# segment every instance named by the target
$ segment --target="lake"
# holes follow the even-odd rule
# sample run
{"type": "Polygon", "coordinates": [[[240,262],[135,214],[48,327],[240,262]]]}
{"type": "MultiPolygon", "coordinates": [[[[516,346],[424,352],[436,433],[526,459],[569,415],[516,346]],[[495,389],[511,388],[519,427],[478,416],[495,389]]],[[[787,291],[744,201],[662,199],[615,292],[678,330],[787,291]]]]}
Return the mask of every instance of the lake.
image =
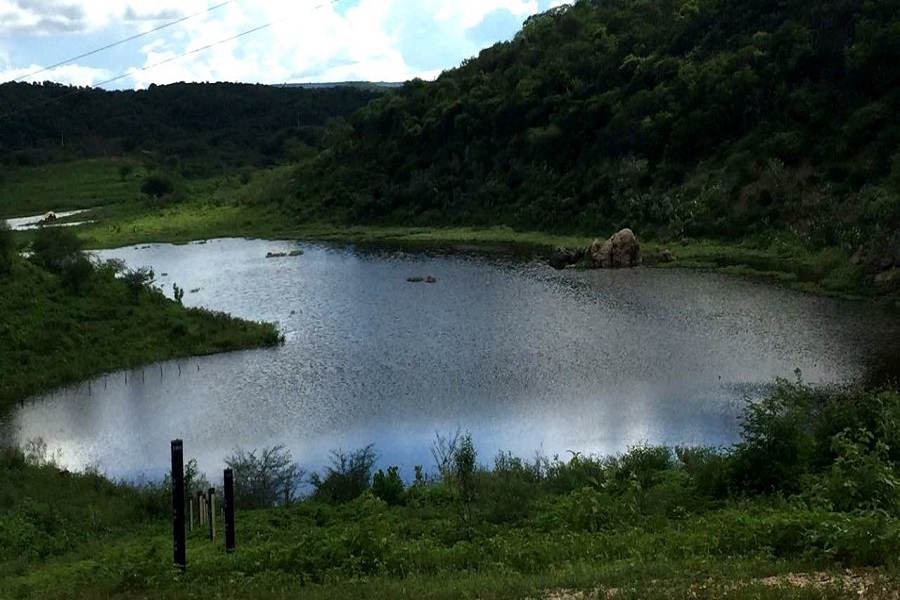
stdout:
{"type": "Polygon", "coordinates": [[[108,375],[28,401],[0,421],[0,436],[18,443],[41,436],[71,469],[93,465],[116,479],[159,478],[169,467],[169,440],[183,437],[186,458],[195,458],[213,481],[221,478],[222,460],[234,450],[285,444],[301,467],[318,470],[328,464],[330,449],[353,450],[373,443],[381,465],[398,464],[407,479],[416,463],[434,469],[429,448],[436,436],[460,429],[471,431],[480,462],[490,464],[501,449],[529,459],[537,452],[566,459],[571,451],[612,455],[639,443],[729,445],[739,437],[739,418],[745,399],[759,397],[777,377],[793,378],[799,368],[805,381],[819,385],[838,385],[900,371],[900,322],[895,311],[801,294],[780,288],[699,271],[643,268],[619,271],[555,271],[541,262],[467,255],[418,254],[260,240],[224,239],[186,245],[152,245],[97,252],[102,259],[121,258],[131,267],[152,266],[159,286],[171,296],[173,282],[186,290],[183,303],[276,323],[287,338],[282,347],[175,361],[108,375]],[[267,252],[286,252],[302,248],[303,256],[266,258],[267,252]],[[409,283],[406,278],[434,276],[436,283],[409,283]]]}

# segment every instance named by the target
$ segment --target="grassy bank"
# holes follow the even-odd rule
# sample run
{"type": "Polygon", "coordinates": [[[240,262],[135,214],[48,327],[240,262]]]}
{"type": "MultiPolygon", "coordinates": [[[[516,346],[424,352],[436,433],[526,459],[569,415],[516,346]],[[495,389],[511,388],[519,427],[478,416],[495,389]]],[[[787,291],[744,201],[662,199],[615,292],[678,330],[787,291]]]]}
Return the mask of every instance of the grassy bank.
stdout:
{"type": "Polygon", "coordinates": [[[0,334],[3,350],[0,354],[0,407],[65,384],[74,383],[110,371],[173,358],[277,344],[280,335],[272,324],[244,321],[224,314],[184,307],[147,285],[130,285],[125,279],[117,278],[117,270],[109,266],[68,273],[54,273],[22,259],[13,261],[11,273],[0,275],[0,334]]]}
{"type": "MultiPolygon", "coordinates": [[[[544,257],[555,246],[573,247],[586,246],[592,240],[591,236],[515,230],[506,226],[481,227],[350,226],[331,222],[303,222],[296,217],[296,208],[285,209],[285,199],[293,196],[292,167],[256,171],[248,181],[235,174],[189,181],[177,178],[174,196],[158,200],[149,199],[139,191],[147,172],[137,159],[90,160],[15,171],[0,184],[0,191],[4,199],[0,214],[20,216],[51,210],[93,208],[77,218],[96,221],[75,229],[88,247],[105,248],[156,242],[180,243],[217,237],[245,237],[293,239],[358,244],[387,244],[412,247],[511,252],[544,257]],[[131,167],[124,179],[118,173],[124,164],[131,167]]],[[[807,292],[849,298],[878,298],[889,303],[900,303],[898,292],[876,287],[864,267],[852,264],[849,253],[836,247],[812,251],[796,238],[785,234],[760,235],[740,240],[677,239],[673,240],[648,239],[638,231],[648,257],[667,247],[678,259],[671,267],[703,268],[792,287],[807,292]]],[[[18,235],[20,245],[26,245],[35,234],[26,231],[18,235]]],[[[612,232],[596,232],[599,237],[612,232]]]]}
{"type": "MultiPolygon", "coordinates": [[[[438,437],[432,448],[436,463],[429,477],[420,473],[413,482],[401,482],[391,468],[373,473],[374,455],[370,448],[337,455],[333,464],[310,478],[312,494],[283,503],[284,470],[268,463],[231,459],[238,484],[237,551],[226,555],[221,536],[213,543],[198,529],[188,535],[188,570],[183,576],[172,568],[168,486],[153,484],[138,488],[112,483],[95,474],[67,474],[47,462],[48,450],[39,446],[0,454],[0,477],[11,483],[0,494],[0,597],[7,598],[558,598],[895,598],[900,581],[900,495],[896,420],[900,414],[900,394],[892,390],[825,397],[799,383],[778,382],[770,398],[747,408],[743,440],[731,449],[639,447],[615,457],[574,456],[526,460],[504,453],[482,459],[468,435],[438,437]],[[280,505],[253,509],[251,499],[263,497],[280,505]]],[[[191,468],[190,489],[208,484],[191,468]]]]}

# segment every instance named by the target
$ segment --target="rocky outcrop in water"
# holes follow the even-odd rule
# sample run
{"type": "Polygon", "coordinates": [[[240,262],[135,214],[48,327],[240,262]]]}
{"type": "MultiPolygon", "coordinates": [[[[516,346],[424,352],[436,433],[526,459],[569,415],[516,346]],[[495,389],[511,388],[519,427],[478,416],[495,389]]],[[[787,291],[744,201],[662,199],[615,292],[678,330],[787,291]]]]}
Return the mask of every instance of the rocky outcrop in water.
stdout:
{"type": "Polygon", "coordinates": [[[602,243],[599,238],[594,240],[589,249],[592,268],[630,268],[641,264],[641,249],[636,237],[631,229],[626,228],[614,234],[602,243]]]}
{"type": "Polygon", "coordinates": [[[549,261],[550,266],[556,269],[563,269],[568,266],[573,265],[580,261],[585,255],[588,249],[582,248],[574,250],[558,247],[551,253],[549,261]]]}
{"type": "MultiPolygon", "coordinates": [[[[628,268],[640,265],[642,261],[640,246],[632,230],[627,228],[614,234],[603,242],[597,237],[588,248],[570,249],[559,247],[553,250],[548,261],[550,266],[556,269],[562,269],[580,262],[585,256],[589,256],[589,263],[592,268],[628,268]]],[[[660,262],[671,262],[675,258],[667,249],[658,257],[660,262]]]]}

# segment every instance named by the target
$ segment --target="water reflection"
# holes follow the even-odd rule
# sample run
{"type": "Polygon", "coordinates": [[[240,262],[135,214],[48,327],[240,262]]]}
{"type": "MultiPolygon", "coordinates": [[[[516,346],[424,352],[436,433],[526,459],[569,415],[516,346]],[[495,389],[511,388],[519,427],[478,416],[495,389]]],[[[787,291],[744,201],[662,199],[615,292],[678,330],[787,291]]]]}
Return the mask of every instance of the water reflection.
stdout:
{"type": "Polygon", "coordinates": [[[114,477],[160,476],[167,468],[169,440],[182,437],[187,457],[195,457],[209,473],[219,472],[224,457],[237,447],[252,449],[284,442],[304,467],[318,469],[328,462],[329,449],[354,449],[374,442],[381,464],[400,464],[409,477],[416,462],[430,467],[429,447],[436,432],[470,429],[483,463],[503,449],[527,457],[539,449],[551,456],[571,450],[612,454],[638,442],[724,445],[735,441],[741,400],[800,367],[807,382],[835,385],[863,377],[871,365],[896,365],[900,341],[896,316],[873,307],[831,301],[709,274],[684,271],[553,271],[537,263],[512,263],[475,257],[398,254],[306,245],[304,256],[266,259],[268,251],[289,251],[297,246],[287,242],[217,240],[184,246],[155,245],[104,252],[101,256],[123,258],[131,267],[152,266],[167,293],[175,283],[189,291],[184,303],[277,322],[288,338],[284,347],[172,362],[108,376],[34,400],[5,419],[4,428],[21,441],[40,435],[75,468],[95,462],[114,477]],[[407,284],[407,276],[435,275],[436,284],[407,284]]]}

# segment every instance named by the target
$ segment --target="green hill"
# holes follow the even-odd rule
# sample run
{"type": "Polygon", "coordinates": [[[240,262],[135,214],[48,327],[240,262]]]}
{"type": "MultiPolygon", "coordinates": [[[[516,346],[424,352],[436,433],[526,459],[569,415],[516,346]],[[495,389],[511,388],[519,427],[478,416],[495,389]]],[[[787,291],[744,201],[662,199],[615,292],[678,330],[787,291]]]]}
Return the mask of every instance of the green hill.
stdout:
{"type": "Polygon", "coordinates": [[[296,212],[305,219],[334,218],[350,223],[509,225],[518,228],[595,234],[625,226],[662,239],[688,236],[734,240],[756,235],[789,235],[810,249],[839,246],[869,264],[873,274],[900,261],[900,127],[895,117],[900,105],[900,4],[895,0],[831,0],[745,3],[734,0],[582,0],[530,18],[513,40],[489,48],[430,83],[415,80],[379,98],[354,115],[324,153],[298,170],[296,212]]]}

